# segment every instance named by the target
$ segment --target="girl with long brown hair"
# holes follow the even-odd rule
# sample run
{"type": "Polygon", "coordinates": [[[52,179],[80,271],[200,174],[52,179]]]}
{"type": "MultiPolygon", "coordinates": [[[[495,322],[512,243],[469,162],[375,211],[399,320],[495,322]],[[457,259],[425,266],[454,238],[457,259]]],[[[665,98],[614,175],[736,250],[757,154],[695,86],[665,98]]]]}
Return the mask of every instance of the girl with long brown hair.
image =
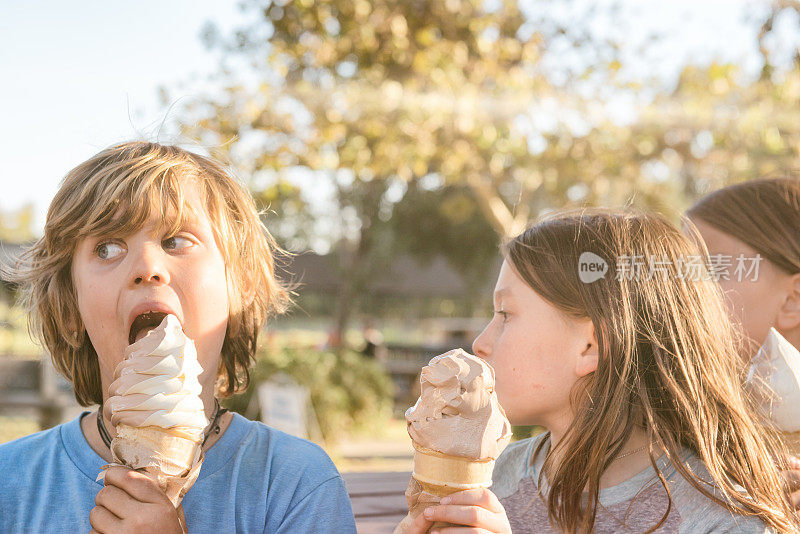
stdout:
{"type": "MultiPolygon", "coordinates": [[[[762,344],[762,352],[775,344],[765,343],[771,338],[783,339],[781,346],[799,361],[800,335],[800,180],[789,176],[752,180],[720,189],[700,199],[687,214],[703,239],[709,255],[721,267],[716,277],[723,290],[730,317],[741,327],[745,340],[742,356],[746,360],[754,356],[762,344]],[[758,262],[757,276],[743,276],[735,271],[740,258],[758,262]]],[[[786,477],[794,490],[790,498],[795,508],[800,508],[800,460],[790,457],[789,464],[794,468],[786,471],[786,477]]],[[[787,430],[797,432],[800,427],[800,421],[794,421],[787,430]]],[[[800,443],[793,443],[796,451],[800,443]]]]}
{"type": "Polygon", "coordinates": [[[508,243],[494,295],[494,317],[473,344],[474,352],[495,367],[497,392],[512,424],[544,426],[548,432],[512,444],[497,461],[491,490],[471,490],[454,494],[420,516],[415,525],[422,532],[436,520],[473,527],[463,532],[794,532],[797,527],[775,460],[786,451],[751,406],[742,385],[744,361],[737,357],[740,342],[727,315],[720,288],[709,278],[705,261],[694,241],[660,215],[603,210],[584,210],[551,214],[508,243]]]}

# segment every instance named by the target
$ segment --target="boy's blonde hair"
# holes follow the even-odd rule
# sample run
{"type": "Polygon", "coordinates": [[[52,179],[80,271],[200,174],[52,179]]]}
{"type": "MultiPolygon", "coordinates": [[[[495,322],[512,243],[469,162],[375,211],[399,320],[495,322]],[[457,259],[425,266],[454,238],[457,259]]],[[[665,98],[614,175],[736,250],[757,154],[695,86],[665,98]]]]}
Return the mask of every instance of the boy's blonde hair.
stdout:
{"type": "Polygon", "coordinates": [[[76,398],[81,405],[88,406],[102,402],[102,388],[97,355],[81,322],[71,270],[76,244],[84,237],[109,234],[126,235],[142,229],[152,213],[162,213],[160,231],[173,234],[178,231],[193,208],[185,203],[185,187],[192,183],[197,185],[213,230],[216,242],[225,261],[230,311],[218,372],[217,393],[225,398],[249,385],[249,368],[255,360],[257,338],[270,312],[283,313],[289,302],[289,293],[276,278],[273,254],[278,248],[261,221],[252,198],[244,187],[216,161],[177,147],[138,141],[120,143],[102,151],[69,172],[64,179],[49,208],[43,236],[23,255],[11,272],[11,280],[21,285],[21,300],[29,315],[29,328],[49,351],[55,366],[73,385],[76,398]]]}
{"type": "Polygon", "coordinates": [[[579,381],[572,394],[575,417],[564,437],[550,452],[542,469],[550,489],[547,499],[551,520],[566,532],[591,532],[599,502],[599,479],[607,467],[621,453],[634,427],[644,429],[651,444],[650,460],[670,501],[661,521],[647,532],[656,531],[666,520],[672,504],[664,473],[658,468],[652,444],[662,444],[673,467],[704,496],[738,514],[757,516],[778,532],[794,532],[797,527],[775,462],[786,450],[754,410],[742,387],[744,361],[738,356],[740,337],[728,318],[720,288],[708,275],[705,252],[661,215],[597,209],[559,212],[547,216],[505,246],[506,256],[527,285],[567,316],[591,319],[597,335],[600,355],[597,370],[579,381]],[[585,283],[580,276],[583,253],[592,253],[607,262],[606,276],[585,283]],[[683,447],[692,451],[707,468],[711,478],[708,482],[685,466],[681,455],[683,447]],[[553,453],[563,454],[559,466],[552,463],[553,453]],[[584,503],[584,489],[588,489],[588,502],[584,503]],[[737,483],[748,493],[738,492],[737,483]]]}

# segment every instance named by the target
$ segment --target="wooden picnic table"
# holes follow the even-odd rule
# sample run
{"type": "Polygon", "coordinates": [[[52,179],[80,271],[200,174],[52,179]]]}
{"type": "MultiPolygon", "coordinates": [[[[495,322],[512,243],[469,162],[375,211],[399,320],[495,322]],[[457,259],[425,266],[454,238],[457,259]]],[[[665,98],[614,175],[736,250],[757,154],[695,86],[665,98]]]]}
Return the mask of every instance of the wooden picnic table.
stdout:
{"type": "Polygon", "coordinates": [[[397,525],[407,513],[408,509],[404,493],[411,476],[411,472],[354,472],[342,474],[349,493],[356,521],[357,530],[359,534],[391,534],[397,525]]]}

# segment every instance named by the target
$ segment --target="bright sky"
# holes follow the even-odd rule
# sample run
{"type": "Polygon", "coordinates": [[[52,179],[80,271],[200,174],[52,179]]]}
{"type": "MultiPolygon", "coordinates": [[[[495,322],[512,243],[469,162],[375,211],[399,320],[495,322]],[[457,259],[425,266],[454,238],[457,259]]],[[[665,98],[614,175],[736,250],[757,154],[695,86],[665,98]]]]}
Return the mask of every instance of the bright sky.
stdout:
{"type": "MultiPolygon", "coordinates": [[[[134,2],[31,0],[20,1],[0,0],[0,103],[4,127],[0,134],[0,210],[10,210],[32,201],[37,210],[37,228],[43,225],[45,212],[65,172],[113,142],[142,136],[153,138],[166,114],[157,98],[157,87],[166,86],[173,98],[194,98],[209,88],[198,81],[217,70],[218,54],[206,51],[198,38],[205,21],[214,20],[225,34],[241,20],[236,0],[141,0],[134,2]]],[[[744,59],[754,46],[743,32],[742,17],[752,2],[725,0],[690,1],[632,0],[627,9],[642,18],[642,27],[671,35],[663,51],[664,69],[674,68],[689,56],[707,60],[718,54],[730,60],[744,59]]],[[[529,0],[526,7],[535,11],[537,3],[529,0]]],[[[597,21],[613,30],[614,22],[597,21]]]]}
{"type": "Polygon", "coordinates": [[[206,51],[198,36],[203,24],[212,19],[222,28],[233,27],[240,16],[234,0],[139,0],[133,2],[26,0],[0,2],[0,106],[2,110],[3,126],[0,137],[0,211],[15,208],[27,202],[34,202],[42,226],[45,212],[63,175],[74,166],[113,142],[156,132],[165,112],[158,103],[157,88],[163,84],[177,96],[192,96],[177,89],[183,85],[200,86],[189,82],[215,72],[218,60],[217,54],[206,51]]]}

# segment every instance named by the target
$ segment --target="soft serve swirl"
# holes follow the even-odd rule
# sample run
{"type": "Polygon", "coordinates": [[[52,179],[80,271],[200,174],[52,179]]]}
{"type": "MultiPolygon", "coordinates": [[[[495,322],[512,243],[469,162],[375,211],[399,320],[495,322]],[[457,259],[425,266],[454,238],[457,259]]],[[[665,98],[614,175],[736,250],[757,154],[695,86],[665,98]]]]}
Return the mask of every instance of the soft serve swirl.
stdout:
{"type": "Polygon", "coordinates": [[[168,314],[158,327],[151,331],[147,335],[126,348],[124,360],[115,368],[115,379],[109,388],[110,395],[106,407],[111,413],[111,423],[115,425],[122,424],[135,427],[158,426],[194,439],[201,437],[208,422],[205,416],[203,404],[199,397],[202,388],[197,378],[203,370],[198,361],[194,342],[185,336],[177,317],[168,314]]]}
{"type": "Polygon", "coordinates": [[[511,426],[498,400],[495,390],[494,370],[483,360],[460,349],[455,349],[432,359],[422,370],[420,378],[421,394],[415,405],[406,411],[407,428],[412,440],[424,447],[450,455],[478,459],[496,459],[511,439],[511,426]]]}

